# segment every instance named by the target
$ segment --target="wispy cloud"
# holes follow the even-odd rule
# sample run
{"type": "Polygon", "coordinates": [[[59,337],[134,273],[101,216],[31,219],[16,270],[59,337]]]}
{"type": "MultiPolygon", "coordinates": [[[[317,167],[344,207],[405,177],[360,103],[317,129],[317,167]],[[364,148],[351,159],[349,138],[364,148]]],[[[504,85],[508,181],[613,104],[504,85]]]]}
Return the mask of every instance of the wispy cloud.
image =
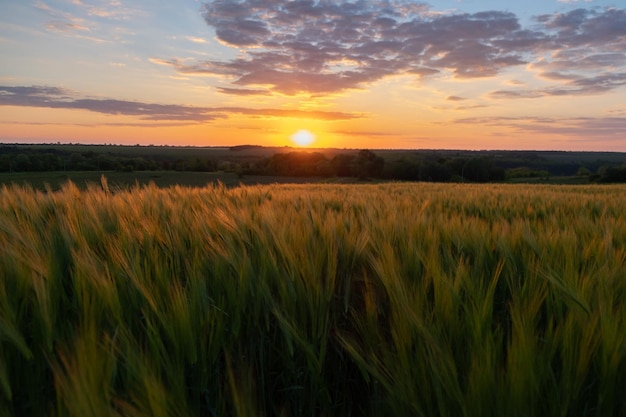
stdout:
{"type": "Polygon", "coordinates": [[[60,21],[50,21],[44,26],[49,32],[53,32],[72,37],[76,39],[80,39],[100,44],[105,43],[110,43],[111,40],[87,34],[92,32],[90,28],[85,25],[60,21]]]}
{"type": "Polygon", "coordinates": [[[192,36],[187,36],[186,39],[192,42],[202,44],[207,43],[207,40],[203,38],[192,36]]]}
{"type": "Polygon", "coordinates": [[[211,109],[216,112],[233,113],[256,116],[286,117],[291,118],[301,118],[323,120],[331,121],[336,120],[344,120],[364,117],[364,114],[342,112],[306,110],[284,109],[263,108],[259,109],[255,108],[231,107],[221,107],[211,109]]]}
{"type": "Polygon", "coordinates": [[[41,0],[38,0],[34,2],[33,6],[38,9],[46,12],[53,13],[53,8],[41,0]]]}
{"type": "Polygon", "coordinates": [[[224,94],[244,96],[259,95],[268,95],[271,93],[267,90],[247,89],[235,88],[217,87],[217,91],[224,94]]]}
{"type": "Polygon", "coordinates": [[[540,117],[475,117],[471,118],[457,119],[454,123],[465,124],[472,124],[484,126],[491,126],[500,128],[504,127],[511,128],[523,133],[560,135],[569,138],[582,138],[593,140],[600,138],[607,140],[623,140],[626,129],[626,117],[586,117],[564,118],[540,117]]]}
{"type": "Polygon", "coordinates": [[[108,27],[106,22],[115,24],[119,21],[132,19],[146,14],[139,9],[124,6],[120,0],[93,0],[88,3],[81,0],[71,0],[71,5],[63,7],[52,6],[44,0],[36,0],[33,6],[49,17],[49,21],[45,23],[44,28],[50,32],[56,32],[64,35],[97,43],[108,43],[118,38],[123,29],[119,27],[112,29],[108,27]]]}
{"type": "Polygon", "coordinates": [[[583,77],[569,76],[559,76],[555,74],[552,75],[553,79],[566,81],[558,86],[553,86],[542,89],[528,89],[506,90],[500,90],[490,93],[490,98],[501,99],[530,98],[536,98],[552,96],[591,95],[604,93],[626,85],[626,72],[620,73],[606,73],[596,76],[583,77]]]}
{"type": "Polygon", "coordinates": [[[67,89],[45,86],[0,86],[0,106],[13,106],[84,110],[103,114],[131,116],[147,122],[154,122],[175,121],[187,123],[205,123],[217,119],[224,119],[236,114],[248,116],[302,118],[324,120],[345,120],[363,117],[363,114],[343,112],[265,108],[228,107],[200,107],[171,104],[160,104],[111,99],[93,98],[87,98],[67,89]]]}
{"type": "MultiPolygon", "coordinates": [[[[206,23],[213,28],[219,41],[241,52],[236,58],[229,60],[200,60],[160,59],[159,63],[171,66],[181,73],[214,76],[229,80],[237,87],[265,88],[273,92],[291,95],[301,93],[335,93],[348,89],[363,88],[372,83],[392,75],[409,74],[419,78],[432,77],[478,78],[495,76],[511,66],[530,65],[547,74],[556,72],[576,74],[577,80],[593,71],[594,75],[626,70],[626,12],[622,9],[577,9],[568,13],[539,16],[532,28],[523,28],[516,14],[499,11],[488,11],[477,13],[436,13],[427,6],[402,0],[363,0],[356,2],[249,0],[230,1],[214,0],[203,4],[202,12],[206,23]],[[561,59],[567,55],[576,59],[561,59]]],[[[561,90],[573,94],[592,93],[598,89],[584,87],[561,90]]],[[[618,88],[620,83],[605,83],[602,88],[618,88]]]]}
{"type": "Polygon", "coordinates": [[[85,31],[89,32],[90,30],[88,27],[81,25],[73,23],[64,22],[56,21],[51,21],[45,26],[48,30],[61,32],[76,31],[85,31]]]}
{"type": "Polygon", "coordinates": [[[391,132],[377,131],[367,131],[345,130],[338,130],[331,132],[339,135],[350,136],[355,136],[368,138],[375,137],[387,137],[400,136],[404,136],[404,134],[400,134],[391,132]]]}
{"type": "Polygon", "coordinates": [[[37,0],[34,4],[35,8],[43,12],[55,21],[74,23],[83,23],[84,19],[76,16],[73,14],[66,11],[54,8],[45,2],[41,0],[37,0]]]}
{"type": "MultiPolygon", "coordinates": [[[[86,40],[96,43],[104,43],[108,40],[95,36],[86,34],[92,31],[85,19],[77,16],[69,12],[53,8],[42,0],[37,0],[33,6],[48,15],[51,19],[45,25],[46,31],[59,33],[64,35],[86,40]]],[[[79,0],[74,0],[72,4],[82,4],[79,0]]]]}
{"type": "Polygon", "coordinates": [[[117,20],[129,20],[135,17],[146,14],[141,10],[136,8],[125,6],[120,0],[101,0],[86,2],[78,0],[74,0],[72,3],[78,6],[88,14],[86,15],[102,18],[117,20]]]}

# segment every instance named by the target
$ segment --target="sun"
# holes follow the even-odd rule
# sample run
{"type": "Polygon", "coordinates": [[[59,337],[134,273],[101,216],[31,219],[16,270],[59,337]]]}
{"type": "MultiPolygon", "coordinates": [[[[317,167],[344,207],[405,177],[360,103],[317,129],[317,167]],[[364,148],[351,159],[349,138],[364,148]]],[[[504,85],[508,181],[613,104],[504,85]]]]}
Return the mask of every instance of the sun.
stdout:
{"type": "Polygon", "coordinates": [[[305,130],[300,130],[292,135],[291,136],[291,140],[299,146],[305,147],[308,146],[315,141],[315,135],[310,132],[311,131],[305,130]]]}

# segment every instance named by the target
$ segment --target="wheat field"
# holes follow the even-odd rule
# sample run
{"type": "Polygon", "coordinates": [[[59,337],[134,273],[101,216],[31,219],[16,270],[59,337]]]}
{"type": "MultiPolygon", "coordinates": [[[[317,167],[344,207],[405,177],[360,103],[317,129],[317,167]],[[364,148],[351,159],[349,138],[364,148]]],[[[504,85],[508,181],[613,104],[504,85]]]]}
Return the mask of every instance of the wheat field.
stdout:
{"type": "Polygon", "coordinates": [[[101,184],[81,191],[70,182],[56,193],[14,186],[0,188],[0,416],[615,416],[626,415],[626,186],[573,186],[444,184],[276,185],[227,188],[222,185],[200,188],[142,186],[129,190],[110,190],[104,177],[101,184]]]}

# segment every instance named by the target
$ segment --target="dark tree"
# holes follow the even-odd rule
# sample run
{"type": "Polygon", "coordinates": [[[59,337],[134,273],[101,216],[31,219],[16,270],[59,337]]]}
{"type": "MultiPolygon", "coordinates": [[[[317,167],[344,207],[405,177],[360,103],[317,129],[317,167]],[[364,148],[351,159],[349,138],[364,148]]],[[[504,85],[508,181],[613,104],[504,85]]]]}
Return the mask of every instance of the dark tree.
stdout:
{"type": "Polygon", "coordinates": [[[598,182],[607,183],[621,183],[626,182],[626,164],[622,164],[621,166],[604,166],[599,169],[596,177],[598,182]]]}
{"type": "Polygon", "coordinates": [[[354,159],[355,159],[354,155],[344,154],[337,154],[330,162],[331,166],[335,175],[341,177],[347,177],[354,176],[355,171],[353,165],[354,159]]]}
{"type": "Polygon", "coordinates": [[[383,158],[378,156],[369,150],[360,150],[355,161],[356,174],[360,179],[373,178],[379,178],[383,171],[385,162],[383,158]]]}
{"type": "Polygon", "coordinates": [[[481,157],[473,158],[465,163],[462,169],[462,176],[463,180],[467,181],[476,182],[485,182],[489,181],[490,177],[490,171],[492,162],[487,158],[481,157]]]}
{"type": "Polygon", "coordinates": [[[385,177],[389,179],[409,181],[417,181],[420,179],[419,174],[420,166],[418,162],[406,160],[407,159],[399,159],[399,160],[388,163],[385,166],[385,177]]]}
{"type": "Polygon", "coordinates": [[[452,174],[446,165],[439,163],[428,161],[420,164],[419,172],[420,180],[424,181],[435,182],[447,182],[451,180],[452,174]]]}
{"type": "Polygon", "coordinates": [[[23,153],[21,153],[16,156],[15,157],[12,162],[12,169],[18,172],[23,172],[30,171],[32,166],[31,161],[29,156],[23,153]]]}

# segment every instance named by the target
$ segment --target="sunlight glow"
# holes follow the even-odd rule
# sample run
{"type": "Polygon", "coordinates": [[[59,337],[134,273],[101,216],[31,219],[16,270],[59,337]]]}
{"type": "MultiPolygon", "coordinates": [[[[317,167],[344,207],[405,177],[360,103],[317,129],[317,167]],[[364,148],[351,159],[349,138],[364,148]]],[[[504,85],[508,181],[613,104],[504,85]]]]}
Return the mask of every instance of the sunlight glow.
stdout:
{"type": "Polygon", "coordinates": [[[312,133],[307,130],[300,130],[292,135],[291,136],[291,140],[295,143],[300,146],[307,146],[311,144],[315,141],[315,137],[312,133]]]}

